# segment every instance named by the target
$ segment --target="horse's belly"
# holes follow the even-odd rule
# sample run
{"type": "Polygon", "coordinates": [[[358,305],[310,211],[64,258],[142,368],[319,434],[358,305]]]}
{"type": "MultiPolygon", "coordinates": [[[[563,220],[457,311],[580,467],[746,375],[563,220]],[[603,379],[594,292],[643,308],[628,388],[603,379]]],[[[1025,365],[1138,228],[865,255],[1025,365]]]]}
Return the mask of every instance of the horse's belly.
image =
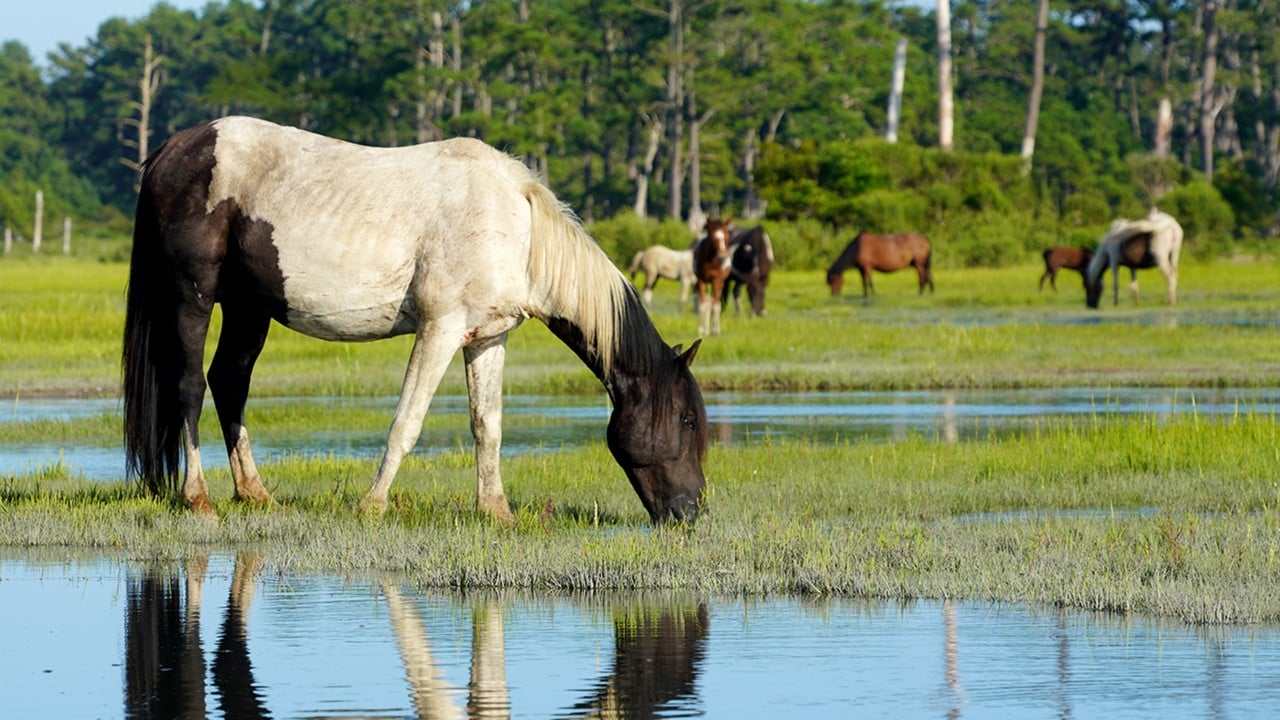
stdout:
{"type": "Polygon", "coordinates": [[[286,311],[282,323],[295,330],[320,339],[348,341],[370,340],[408,333],[414,331],[414,322],[407,312],[406,284],[395,287],[382,283],[372,284],[340,278],[319,282],[297,277],[285,279],[286,311]]]}

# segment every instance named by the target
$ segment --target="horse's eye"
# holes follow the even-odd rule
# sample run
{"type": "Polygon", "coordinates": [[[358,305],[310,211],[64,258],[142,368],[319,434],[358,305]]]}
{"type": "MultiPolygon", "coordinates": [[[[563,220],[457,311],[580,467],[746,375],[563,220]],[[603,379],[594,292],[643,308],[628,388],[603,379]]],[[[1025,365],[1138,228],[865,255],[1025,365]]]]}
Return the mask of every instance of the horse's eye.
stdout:
{"type": "Polygon", "coordinates": [[[691,430],[696,428],[696,417],[689,415],[682,417],[682,423],[691,430]]]}

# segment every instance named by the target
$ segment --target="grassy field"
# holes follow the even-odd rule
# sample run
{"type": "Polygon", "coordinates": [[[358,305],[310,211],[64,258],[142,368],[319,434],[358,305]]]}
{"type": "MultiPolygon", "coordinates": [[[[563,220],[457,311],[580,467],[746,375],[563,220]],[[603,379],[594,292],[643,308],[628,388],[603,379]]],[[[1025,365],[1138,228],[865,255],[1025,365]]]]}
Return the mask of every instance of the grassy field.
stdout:
{"type": "MultiPolygon", "coordinates": [[[[518,519],[514,527],[495,526],[473,513],[474,467],[467,449],[407,461],[392,493],[393,507],[383,520],[363,518],[354,510],[376,463],[339,457],[288,460],[262,468],[281,508],[243,508],[230,501],[226,471],[210,474],[220,520],[192,517],[123,483],[87,483],[58,465],[0,481],[0,542],[13,546],[110,548],[141,557],[176,557],[200,548],[258,546],[283,568],[332,571],[402,570],[425,587],[511,586],[541,588],[684,588],[702,592],[831,594],[873,597],[972,598],[1142,612],[1206,623],[1280,622],[1280,434],[1274,417],[1243,411],[1233,418],[1093,416],[1082,422],[1047,421],[1020,435],[951,444],[927,438],[822,445],[798,441],[712,448],[706,463],[708,514],[695,528],[653,528],[603,444],[505,458],[504,473],[518,519]]],[[[778,273],[765,318],[726,317],[724,335],[706,340],[694,369],[704,388],[848,389],[1164,385],[1175,386],[1280,386],[1280,297],[1275,263],[1221,263],[1183,268],[1179,306],[1166,307],[1158,274],[1143,273],[1144,303],[1086,311],[1076,275],[1060,277],[1061,292],[1036,292],[1037,267],[937,272],[937,295],[918,297],[907,274],[878,277],[879,295],[872,302],[827,296],[821,273],[778,273]]],[[[0,261],[0,396],[13,403],[34,395],[115,395],[125,267],[75,260],[0,261]]],[[[361,345],[321,343],[275,327],[255,378],[255,395],[395,395],[409,345],[402,339],[361,345]]],[[[574,356],[533,321],[512,335],[508,365],[509,392],[603,392],[574,356]]],[[[110,443],[120,435],[115,416],[71,422],[0,423],[0,442],[110,443]]],[[[253,414],[250,419],[272,427],[363,426],[383,432],[389,418],[360,411],[321,417],[284,408],[253,414]]],[[[697,319],[676,307],[676,287],[660,285],[655,320],[670,343],[694,340],[697,319]]],[[[453,367],[442,392],[462,393],[461,368],[453,367]]]]}

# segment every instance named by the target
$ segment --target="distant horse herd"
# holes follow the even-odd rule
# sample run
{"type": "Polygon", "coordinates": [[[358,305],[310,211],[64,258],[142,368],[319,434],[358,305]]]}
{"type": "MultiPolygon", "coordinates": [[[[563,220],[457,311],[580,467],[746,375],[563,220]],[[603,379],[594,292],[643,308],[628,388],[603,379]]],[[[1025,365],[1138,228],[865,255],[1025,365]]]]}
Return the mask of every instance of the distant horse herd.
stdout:
{"type": "MultiPolygon", "coordinates": [[[[639,271],[645,274],[642,296],[646,306],[652,306],[653,288],[661,277],[680,281],[682,308],[693,294],[700,315],[699,334],[720,334],[720,309],[732,293],[735,309],[740,312],[740,291],[745,285],[753,314],[765,315],[765,292],[775,259],[770,238],[762,227],[735,228],[731,218],[712,219],[706,221],[703,234],[686,250],[677,251],[657,244],[635,254],[629,268],[633,280],[639,271]]],[[[1129,268],[1133,301],[1138,302],[1137,269],[1158,268],[1166,278],[1168,304],[1176,303],[1177,269],[1184,231],[1173,217],[1153,207],[1145,218],[1114,221],[1096,248],[1057,246],[1043,250],[1044,270],[1038,282],[1042,292],[1046,281],[1056,293],[1058,271],[1069,268],[1082,276],[1088,308],[1096,308],[1103,293],[1103,278],[1109,270],[1112,274],[1114,304],[1119,304],[1119,268],[1129,268]]],[[[875,293],[873,274],[912,268],[916,271],[919,293],[934,291],[931,242],[919,232],[882,234],[859,231],[826,270],[826,282],[832,296],[842,293],[845,271],[858,271],[864,303],[875,293]]]]}

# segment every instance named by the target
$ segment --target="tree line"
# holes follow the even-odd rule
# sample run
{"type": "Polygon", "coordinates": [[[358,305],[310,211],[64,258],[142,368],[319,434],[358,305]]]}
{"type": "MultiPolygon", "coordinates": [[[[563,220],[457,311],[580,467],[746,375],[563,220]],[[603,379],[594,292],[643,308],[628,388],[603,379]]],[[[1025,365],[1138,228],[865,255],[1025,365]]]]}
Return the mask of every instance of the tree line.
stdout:
{"type": "Polygon", "coordinates": [[[798,236],[895,223],[969,241],[953,257],[974,264],[1005,261],[1025,246],[1083,239],[1116,216],[1141,214],[1153,203],[1175,203],[1203,247],[1220,248],[1275,235],[1280,162],[1280,2],[1268,0],[939,0],[935,7],[875,0],[468,0],[211,0],[199,13],[159,3],[141,20],[110,19],[82,47],[64,44],[40,62],[14,40],[0,47],[0,211],[5,225],[29,234],[34,191],[42,189],[49,212],[119,223],[131,216],[139,162],[174,131],[226,114],[249,114],[366,144],[396,146],[461,135],[479,137],[522,158],[590,223],[634,216],[696,224],[703,215],[727,214],[798,224],[798,236]],[[894,92],[895,58],[903,58],[899,96],[894,92]]]}

